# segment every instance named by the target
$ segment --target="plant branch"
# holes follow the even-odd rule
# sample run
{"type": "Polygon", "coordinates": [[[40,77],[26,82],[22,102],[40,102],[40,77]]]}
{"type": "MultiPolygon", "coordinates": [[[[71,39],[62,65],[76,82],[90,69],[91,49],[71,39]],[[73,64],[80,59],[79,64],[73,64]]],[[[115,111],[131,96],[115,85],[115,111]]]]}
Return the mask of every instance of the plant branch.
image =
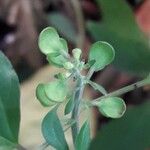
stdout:
{"type": "Polygon", "coordinates": [[[110,93],[105,96],[102,96],[96,99],[95,98],[92,102],[91,101],[92,105],[96,105],[97,103],[98,102],[102,99],[107,97],[114,96],[119,96],[128,92],[136,89],[142,87],[146,85],[149,85],[150,83],[150,78],[149,77],[141,81],[139,81],[135,83],[128,86],[124,87],[120,89],[110,93]]]}
{"type": "Polygon", "coordinates": [[[75,122],[71,127],[72,133],[73,142],[75,145],[75,141],[77,136],[79,132],[79,116],[80,106],[79,108],[81,100],[83,93],[84,89],[84,85],[82,80],[81,77],[78,81],[76,88],[77,90],[74,95],[74,101],[75,105],[73,110],[72,112],[72,116],[71,118],[76,121],[75,122]]]}

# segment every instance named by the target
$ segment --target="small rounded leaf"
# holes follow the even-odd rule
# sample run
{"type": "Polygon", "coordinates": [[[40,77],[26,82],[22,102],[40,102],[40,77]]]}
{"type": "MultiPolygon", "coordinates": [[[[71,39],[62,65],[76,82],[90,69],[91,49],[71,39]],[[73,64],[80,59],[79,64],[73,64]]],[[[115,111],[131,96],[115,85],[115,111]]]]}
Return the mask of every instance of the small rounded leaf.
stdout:
{"type": "Polygon", "coordinates": [[[51,82],[47,84],[46,83],[44,87],[45,91],[45,92],[48,98],[52,100],[50,101],[59,102],[63,102],[66,98],[68,92],[68,88],[65,81],[60,80],[56,80],[56,81],[51,82]]]}
{"type": "Polygon", "coordinates": [[[39,47],[42,53],[46,54],[58,51],[61,49],[63,49],[63,46],[60,40],[59,36],[57,32],[54,28],[50,27],[45,28],[40,34],[39,39],[38,43],[39,41],[39,47]]]}
{"type": "Polygon", "coordinates": [[[114,118],[118,118],[122,117],[125,112],[126,108],[126,106],[124,100],[118,97],[109,97],[102,99],[97,105],[97,106],[99,110],[102,114],[103,115],[107,117],[114,118]]]}
{"type": "Polygon", "coordinates": [[[109,44],[107,42],[99,41],[95,43],[94,43],[91,48],[89,54],[89,61],[94,60],[96,61],[92,67],[96,70],[94,71],[98,71],[104,68],[104,67],[112,62],[114,58],[115,54],[114,48],[109,44]]]}
{"type": "Polygon", "coordinates": [[[56,103],[51,101],[50,98],[49,100],[45,93],[44,86],[44,84],[39,84],[36,89],[36,96],[38,100],[39,100],[42,105],[46,107],[55,105],[56,103]]]}

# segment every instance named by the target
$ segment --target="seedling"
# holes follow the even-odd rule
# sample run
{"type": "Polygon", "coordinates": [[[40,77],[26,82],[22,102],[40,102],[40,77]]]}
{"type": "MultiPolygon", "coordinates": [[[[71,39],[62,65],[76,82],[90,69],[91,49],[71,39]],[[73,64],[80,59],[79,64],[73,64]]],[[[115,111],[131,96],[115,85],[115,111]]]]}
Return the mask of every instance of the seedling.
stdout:
{"type": "Polygon", "coordinates": [[[84,107],[84,105],[90,109],[93,107],[97,107],[100,113],[106,117],[113,118],[118,118],[122,117],[126,110],[126,106],[124,100],[118,96],[125,93],[150,83],[150,78],[149,76],[143,80],[118,90],[111,93],[107,92],[104,87],[90,80],[93,74],[93,73],[99,71],[103,69],[113,61],[115,56],[115,51],[113,47],[109,44],[107,42],[99,41],[93,44],[90,49],[89,54],[88,62],[87,63],[82,60],[82,50],[77,48],[73,49],[71,56],[68,52],[68,48],[67,43],[63,38],[60,38],[56,30],[51,27],[47,27],[40,33],[39,40],[39,47],[41,51],[45,56],[50,65],[60,68],[64,68],[65,72],[60,72],[54,76],[54,81],[47,83],[40,83],[36,90],[36,94],[37,98],[44,107],[49,107],[51,108],[48,114],[44,118],[42,124],[42,132],[46,142],[43,146],[43,149],[49,145],[53,147],[58,150],[68,150],[69,147],[65,138],[65,131],[71,128],[73,142],[75,150],[88,150],[89,145],[91,140],[90,133],[90,124],[88,118],[79,130],[79,121],[81,106],[84,107]],[[84,89],[87,84],[104,95],[94,100],[83,102],[83,95],[84,89]],[[60,120],[57,114],[57,110],[61,104],[66,104],[64,112],[64,116],[68,116],[70,117],[67,122],[68,128],[64,131],[63,123],[60,120]],[[83,75],[83,70],[88,70],[86,75],[83,75]]]}

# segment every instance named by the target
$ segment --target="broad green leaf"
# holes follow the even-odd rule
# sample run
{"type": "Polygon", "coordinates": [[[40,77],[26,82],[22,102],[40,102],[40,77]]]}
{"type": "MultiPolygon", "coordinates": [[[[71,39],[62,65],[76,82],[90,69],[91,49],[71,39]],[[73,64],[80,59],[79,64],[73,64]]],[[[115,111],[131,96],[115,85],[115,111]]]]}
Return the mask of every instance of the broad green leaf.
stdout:
{"type": "Polygon", "coordinates": [[[57,53],[50,53],[48,54],[47,55],[47,59],[49,63],[57,67],[58,67],[62,68],[64,63],[68,61],[67,59],[66,59],[61,55],[57,53]]]}
{"type": "Polygon", "coordinates": [[[115,54],[115,52],[112,46],[106,42],[100,41],[99,41],[95,43],[91,46],[89,54],[89,61],[94,60],[95,60],[95,62],[93,66],[92,67],[96,70],[94,71],[98,71],[104,68],[104,67],[112,62],[114,58],[115,54]]]}
{"type": "Polygon", "coordinates": [[[86,121],[81,128],[79,134],[77,136],[75,144],[75,149],[78,150],[88,150],[90,142],[90,129],[88,121],[86,121]]]}
{"type": "Polygon", "coordinates": [[[138,75],[143,76],[147,75],[150,71],[150,48],[148,42],[148,40],[140,30],[137,24],[133,13],[131,9],[126,2],[127,1],[120,0],[116,0],[115,3],[113,1],[107,0],[97,0],[97,2],[101,10],[102,14],[102,21],[98,23],[90,22],[88,24],[88,28],[93,38],[97,41],[97,40],[101,40],[109,42],[115,49],[115,54],[116,52],[115,58],[113,62],[115,66],[121,70],[126,71],[126,72],[138,75]]]}
{"type": "Polygon", "coordinates": [[[15,144],[0,136],[0,150],[17,150],[16,145],[17,144],[15,144]]]}
{"type": "Polygon", "coordinates": [[[50,15],[48,15],[49,23],[56,27],[58,30],[60,32],[69,40],[74,43],[76,43],[76,38],[77,36],[76,31],[73,24],[72,23],[66,16],[61,13],[55,12],[54,13],[50,13],[50,15]]]}
{"type": "Polygon", "coordinates": [[[90,149],[88,150],[148,150],[150,147],[150,102],[147,102],[139,106],[128,108],[125,114],[122,118],[115,120],[110,121],[109,123],[103,126],[101,130],[97,133],[97,135],[91,144],[90,149]]]}
{"type": "Polygon", "coordinates": [[[48,98],[45,93],[44,84],[39,84],[36,89],[36,96],[37,98],[43,106],[47,107],[52,106],[56,104],[56,102],[54,102],[49,99],[48,98]]]}
{"type": "Polygon", "coordinates": [[[50,53],[57,52],[58,52],[58,51],[63,49],[63,46],[60,40],[59,36],[57,32],[54,28],[50,27],[45,28],[40,34],[39,37],[39,47],[42,53],[46,54],[46,55],[50,53]]]}
{"type": "Polygon", "coordinates": [[[70,98],[66,105],[65,110],[65,115],[69,114],[73,109],[74,107],[74,102],[73,97],[70,97],[70,98]]]}
{"type": "Polygon", "coordinates": [[[6,58],[2,52],[0,52],[0,136],[5,138],[6,139],[15,143],[19,142],[18,141],[18,136],[20,120],[20,103],[19,98],[20,100],[20,94],[19,83],[18,78],[9,60],[6,58]]]}
{"type": "Polygon", "coordinates": [[[99,110],[102,114],[103,115],[107,117],[114,118],[118,118],[122,117],[125,112],[126,108],[125,102],[120,98],[118,97],[109,97],[105,98],[99,101],[101,102],[97,103],[97,106],[99,110]]]}
{"type": "Polygon", "coordinates": [[[44,88],[46,95],[48,98],[49,99],[55,102],[63,102],[65,100],[68,93],[68,89],[67,84],[65,81],[57,80],[55,81],[53,81],[44,85],[44,88]]]}
{"type": "Polygon", "coordinates": [[[59,119],[57,115],[57,107],[54,108],[47,114],[43,120],[42,125],[42,132],[45,139],[47,143],[54,147],[57,150],[69,150],[64,134],[64,132],[59,119]]]}

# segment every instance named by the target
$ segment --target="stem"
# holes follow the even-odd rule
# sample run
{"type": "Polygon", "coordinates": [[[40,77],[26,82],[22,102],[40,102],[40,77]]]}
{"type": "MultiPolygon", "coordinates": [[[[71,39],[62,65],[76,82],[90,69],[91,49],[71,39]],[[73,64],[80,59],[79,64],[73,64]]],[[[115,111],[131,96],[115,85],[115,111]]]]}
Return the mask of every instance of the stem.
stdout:
{"type": "Polygon", "coordinates": [[[124,87],[120,89],[110,93],[105,96],[103,96],[93,100],[92,103],[94,105],[98,104],[96,103],[98,102],[102,99],[107,97],[114,96],[119,96],[123,94],[136,89],[142,87],[146,85],[149,85],[150,83],[150,79],[148,78],[145,79],[141,81],[139,81],[135,83],[128,86],[124,87]]]}
{"type": "Polygon", "coordinates": [[[87,74],[86,79],[89,80],[92,76],[94,72],[95,71],[93,67],[91,67],[87,74]]]}
{"type": "Polygon", "coordinates": [[[79,109],[80,104],[84,89],[84,85],[82,80],[81,77],[78,81],[76,88],[77,90],[74,95],[74,101],[75,105],[73,110],[72,113],[72,117],[71,117],[74,121],[75,119],[75,122],[71,127],[73,142],[75,146],[75,141],[77,136],[79,132],[79,117],[80,107],[79,109]]]}

